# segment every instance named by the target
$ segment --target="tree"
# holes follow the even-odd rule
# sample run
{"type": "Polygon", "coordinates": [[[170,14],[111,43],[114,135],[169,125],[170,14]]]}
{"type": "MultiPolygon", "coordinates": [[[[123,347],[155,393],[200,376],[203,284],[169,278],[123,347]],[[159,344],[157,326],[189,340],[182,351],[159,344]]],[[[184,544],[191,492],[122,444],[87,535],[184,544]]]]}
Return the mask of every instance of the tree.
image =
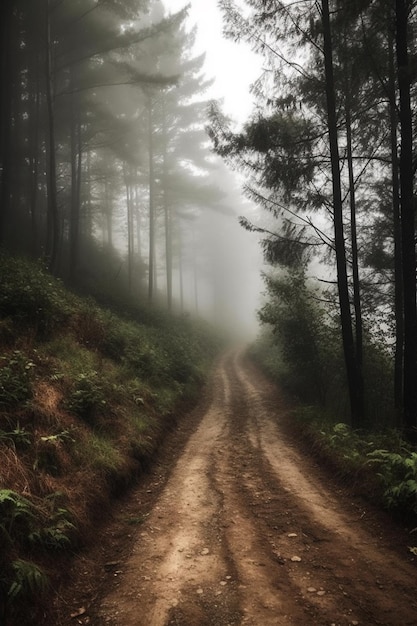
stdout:
{"type": "Polygon", "coordinates": [[[337,124],[334,77],[333,68],[333,53],[329,6],[328,0],[322,0],[323,48],[324,57],[328,128],[333,192],[333,214],[335,249],[337,270],[337,278],[343,346],[348,382],[352,425],[357,428],[362,423],[364,410],[363,399],[363,384],[353,337],[352,322],[350,308],[343,216],[343,209],[337,124]]]}
{"type": "Polygon", "coordinates": [[[408,49],[409,43],[409,3],[405,0],[395,0],[397,74],[399,94],[399,114],[401,147],[399,168],[400,180],[401,227],[402,237],[402,263],[404,318],[404,393],[403,397],[404,425],[409,438],[415,440],[417,424],[417,334],[416,289],[416,268],[414,200],[413,183],[414,176],[413,167],[413,133],[410,89],[412,74],[408,49]]]}
{"type": "MultiPolygon", "coordinates": [[[[318,240],[324,243],[322,259],[334,259],[348,384],[351,398],[352,424],[363,425],[367,392],[362,383],[362,370],[368,355],[362,355],[365,336],[376,338],[373,328],[380,315],[395,314],[396,358],[396,403],[400,401],[399,389],[403,370],[408,383],[404,382],[404,423],[409,424],[417,409],[411,390],[411,380],[416,380],[415,361],[417,350],[415,342],[415,232],[412,205],[412,131],[409,114],[413,71],[407,58],[407,39],[404,24],[410,29],[411,14],[404,13],[404,5],[396,5],[397,60],[402,53],[401,71],[397,70],[400,98],[401,142],[400,177],[405,193],[401,192],[406,214],[404,223],[399,200],[396,139],[397,123],[396,90],[390,30],[394,16],[384,3],[367,1],[347,4],[337,0],[293,3],[247,0],[251,14],[245,19],[231,0],[222,0],[226,31],[234,40],[244,39],[265,56],[265,72],[253,87],[259,108],[240,133],[233,133],[217,111],[212,114],[211,132],[217,152],[251,176],[248,194],[277,218],[277,227],[264,229],[242,220],[244,225],[266,235],[264,246],[270,262],[286,263],[302,251],[319,251],[318,240]],[[408,354],[402,367],[403,316],[408,319],[408,354]],[[396,259],[389,268],[377,269],[371,256],[396,259]],[[392,195],[392,211],[388,221],[380,200],[392,195]],[[385,238],[370,239],[381,227],[383,221],[387,227],[385,238]],[[333,237],[329,240],[329,215],[332,219],[333,237]],[[401,39],[402,52],[397,48],[401,39]]],[[[385,350],[390,348],[385,327],[385,350]]]]}

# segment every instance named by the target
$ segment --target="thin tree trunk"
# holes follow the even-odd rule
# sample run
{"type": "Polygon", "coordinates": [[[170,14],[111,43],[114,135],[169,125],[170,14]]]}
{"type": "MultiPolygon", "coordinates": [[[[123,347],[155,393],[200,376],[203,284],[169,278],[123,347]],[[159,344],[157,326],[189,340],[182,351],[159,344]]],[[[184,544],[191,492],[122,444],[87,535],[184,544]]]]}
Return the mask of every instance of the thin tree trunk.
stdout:
{"type": "Polygon", "coordinates": [[[412,74],[408,54],[408,9],[409,3],[405,0],[396,0],[396,46],[398,79],[400,102],[399,114],[401,147],[400,160],[400,181],[402,248],[403,291],[404,311],[404,374],[403,417],[406,436],[414,442],[417,438],[417,323],[416,300],[416,271],[415,226],[413,194],[413,171],[412,118],[410,88],[412,74]]]}
{"type": "Polygon", "coordinates": [[[388,43],[389,49],[389,105],[390,127],[391,161],[392,183],[392,196],[394,239],[394,290],[395,330],[394,389],[394,404],[396,412],[398,426],[402,426],[403,387],[404,328],[403,289],[401,238],[401,219],[399,179],[399,166],[397,136],[397,111],[393,40],[391,28],[389,24],[389,39],[388,43]]]}
{"type": "Polygon", "coordinates": [[[153,134],[153,126],[152,103],[151,96],[148,96],[148,134],[149,168],[149,265],[148,288],[148,299],[151,304],[154,296],[155,278],[155,224],[154,189],[154,157],[153,134]]]}
{"type": "Polygon", "coordinates": [[[39,168],[39,135],[40,113],[40,93],[39,70],[38,58],[36,61],[36,68],[35,91],[32,106],[32,115],[33,119],[30,152],[31,187],[30,196],[31,235],[31,254],[35,258],[39,250],[38,217],[38,196],[39,168]]]}
{"type": "Polygon", "coordinates": [[[133,252],[134,254],[133,245],[134,245],[133,240],[134,236],[133,227],[133,208],[132,191],[130,179],[130,172],[127,168],[129,167],[125,163],[125,180],[126,194],[127,216],[128,245],[128,284],[129,292],[132,293],[133,281],[133,252]]]}
{"type": "Polygon", "coordinates": [[[48,208],[47,241],[46,251],[50,270],[54,272],[57,268],[57,263],[59,236],[59,225],[57,196],[56,163],[55,126],[53,85],[52,64],[52,48],[50,14],[50,0],[45,0],[45,63],[46,85],[47,117],[47,153],[48,157],[47,180],[48,208]]]}
{"type": "Polygon", "coordinates": [[[181,313],[185,312],[184,311],[184,290],[183,267],[182,246],[181,227],[179,225],[178,234],[178,254],[179,274],[180,308],[181,313]]]}
{"type": "Polygon", "coordinates": [[[165,234],[166,276],[167,300],[167,307],[170,312],[172,309],[172,218],[168,195],[168,173],[167,150],[167,132],[166,123],[165,102],[163,102],[163,177],[163,204],[164,212],[165,234]]]}
{"type": "Polygon", "coordinates": [[[139,189],[137,183],[135,186],[135,200],[134,200],[136,219],[136,240],[138,261],[141,263],[142,257],[141,224],[140,204],[139,193],[139,189]]]}
{"type": "Polygon", "coordinates": [[[337,275],[337,281],[342,332],[342,338],[350,402],[351,421],[353,427],[361,426],[363,409],[357,392],[358,376],[349,299],[346,253],[344,235],[342,195],[341,186],[337,123],[333,67],[333,59],[329,7],[328,0],[322,0],[322,18],[324,42],[324,52],[328,129],[330,149],[333,193],[333,212],[337,275]]]}
{"type": "Polygon", "coordinates": [[[196,241],[195,236],[195,229],[193,225],[193,232],[192,230],[193,236],[193,278],[194,300],[195,312],[197,315],[199,311],[198,288],[198,282],[197,259],[196,241]]]}
{"type": "Polygon", "coordinates": [[[92,202],[91,191],[92,187],[91,180],[91,151],[87,149],[86,154],[85,184],[84,186],[85,192],[84,191],[85,202],[84,217],[83,224],[84,226],[83,231],[83,235],[85,240],[89,240],[92,236],[93,228],[93,215],[92,202]]]}
{"type": "Polygon", "coordinates": [[[356,391],[358,398],[358,403],[363,414],[364,408],[364,391],[363,368],[363,327],[360,284],[358,250],[357,237],[356,206],[356,200],[352,148],[352,139],[351,116],[349,100],[348,94],[346,94],[347,105],[346,106],[346,124],[347,156],[349,187],[351,226],[352,271],[353,287],[353,301],[355,316],[355,347],[357,374],[357,387],[356,391]]]}
{"type": "Polygon", "coordinates": [[[111,249],[113,245],[112,220],[112,205],[109,188],[108,179],[106,175],[104,183],[105,211],[105,228],[103,228],[107,235],[105,243],[106,243],[109,249],[111,249]]]}
{"type": "Polygon", "coordinates": [[[1,74],[0,107],[0,154],[1,172],[0,217],[0,245],[4,245],[6,238],[6,230],[10,212],[12,159],[12,100],[13,84],[12,77],[13,57],[11,48],[12,44],[11,38],[13,15],[13,6],[11,2],[5,2],[1,12],[2,22],[0,26],[1,30],[1,38],[0,42],[1,50],[1,74]]]}
{"type": "Polygon", "coordinates": [[[69,273],[71,282],[75,281],[79,263],[80,235],[80,217],[81,165],[82,161],[81,132],[81,126],[79,116],[79,112],[74,110],[74,100],[72,95],[71,128],[71,211],[69,223],[69,242],[70,248],[69,273]]]}

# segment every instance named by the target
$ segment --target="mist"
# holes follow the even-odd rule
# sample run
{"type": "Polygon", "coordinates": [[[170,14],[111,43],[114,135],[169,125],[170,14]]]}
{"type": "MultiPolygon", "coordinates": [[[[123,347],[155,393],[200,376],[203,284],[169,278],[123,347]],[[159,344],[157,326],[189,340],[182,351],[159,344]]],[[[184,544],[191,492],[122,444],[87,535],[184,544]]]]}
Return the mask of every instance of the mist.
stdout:
{"type": "Polygon", "coordinates": [[[37,3],[21,3],[16,32],[9,43],[10,69],[3,77],[3,108],[1,245],[10,252],[43,260],[51,272],[78,290],[100,297],[121,297],[181,314],[202,317],[236,338],[255,336],[257,327],[256,310],[259,304],[261,255],[255,238],[240,227],[238,217],[254,208],[243,197],[237,174],[226,167],[221,158],[215,155],[206,131],[213,92],[213,79],[206,71],[206,56],[196,44],[196,32],[188,22],[188,8],[174,12],[158,0],[143,4],[88,1],[56,3],[47,14],[37,11],[37,3]]]}

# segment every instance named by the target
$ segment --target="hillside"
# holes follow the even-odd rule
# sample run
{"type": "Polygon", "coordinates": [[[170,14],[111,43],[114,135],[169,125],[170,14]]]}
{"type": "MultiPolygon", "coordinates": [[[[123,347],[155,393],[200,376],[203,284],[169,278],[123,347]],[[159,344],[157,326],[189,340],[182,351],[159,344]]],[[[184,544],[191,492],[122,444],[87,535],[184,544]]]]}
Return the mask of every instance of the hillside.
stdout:
{"type": "Polygon", "coordinates": [[[111,499],[122,493],[148,463],[165,432],[174,426],[176,412],[193,402],[219,345],[206,327],[189,319],[118,303],[117,310],[101,308],[91,299],[84,299],[66,290],[62,284],[41,268],[31,263],[2,256],[0,272],[0,570],[0,623],[33,623],[50,593],[64,573],[73,552],[92,538],[97,521],[103,517],[111,499]]]}

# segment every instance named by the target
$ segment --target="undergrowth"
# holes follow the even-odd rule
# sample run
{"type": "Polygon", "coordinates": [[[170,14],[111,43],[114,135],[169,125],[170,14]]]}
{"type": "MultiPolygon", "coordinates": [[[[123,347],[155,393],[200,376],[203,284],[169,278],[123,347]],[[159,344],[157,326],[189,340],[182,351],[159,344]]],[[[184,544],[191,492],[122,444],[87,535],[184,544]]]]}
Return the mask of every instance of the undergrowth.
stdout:
{"type": "MultiPolygon", "coordinates": [[[[308,441],[310,448],[336,472],[350,482],[354,481],[359,490],[395,515],[404,519],[417,519],[417,451],[402,438],[400,431],[390,426],[394,423],[389,371],[386,354],[371,343],[367,347],[366,377],[367,385],[366,404],[367,412],[366,429],[353,431],[347,423],[349,419],[349,405],[345,387],[341,382],[337,358],[324,354],[322,343],[317,348],[316,358],[306,361],[303,356],[304,345],[308,343],[309,337],[303,323],[309,317],[300,313],[295,306],[281,312],[282,304],[264,308],[264,315],[275,324],[265,330],[249,351],[252,357],[271,380],[278,382],[297,407],[295,411],[295,421],[301,433],[308,441]],[[315,368],[319,368],[318,360],[320,356],[326,366],[325,377],[312,377],[315,368]],[[313,395],[305,380],[313,381],[317,393],[313,395]],[[296,315],[300,316],[296,332],[288,329],[294,329],[296,315]],[[282,318],[291,326],[281,326],[282,318]],[[276,340],[279,333],[284,336],[276,340]]],[[[299,303],[300,295],[295,293],[285,284],[278,283],[280,289],[286,286],[289,302],[299,303]]],[[[315,314],[307,299],[306,309],[310,316],[315,314]]]]}
{"type": "Polygon", "coordinates": [[[294,414],[303,435],[308,439],[313,451],[326,461],[341,476],[360,483],[363,492],[402,519],[417,520],[417,452],[403,440],[399,431],[393,429],[378,431],[354,431],[345,423],[335,423],[319,409],[312,407],[299,407],[294,414]]]}
{"type": "Polygon", "coordinates": [[[175,424],[175,412],[194,400],[220,344],[204,325],[188,319],[129,305],[125,312],[121,303],[117,312],[99,307],[91,298],[85,299],[67,291],[61,282],[51,277],[41,266],[2,255],[0,268],[0,623],[8,625],[41,623],[42,608],[52,586],[56,587],[65,570],[59,564],[94,534],[94,527],[111,498],[127,486],[155,451],[164,431],[175,424]]]}

